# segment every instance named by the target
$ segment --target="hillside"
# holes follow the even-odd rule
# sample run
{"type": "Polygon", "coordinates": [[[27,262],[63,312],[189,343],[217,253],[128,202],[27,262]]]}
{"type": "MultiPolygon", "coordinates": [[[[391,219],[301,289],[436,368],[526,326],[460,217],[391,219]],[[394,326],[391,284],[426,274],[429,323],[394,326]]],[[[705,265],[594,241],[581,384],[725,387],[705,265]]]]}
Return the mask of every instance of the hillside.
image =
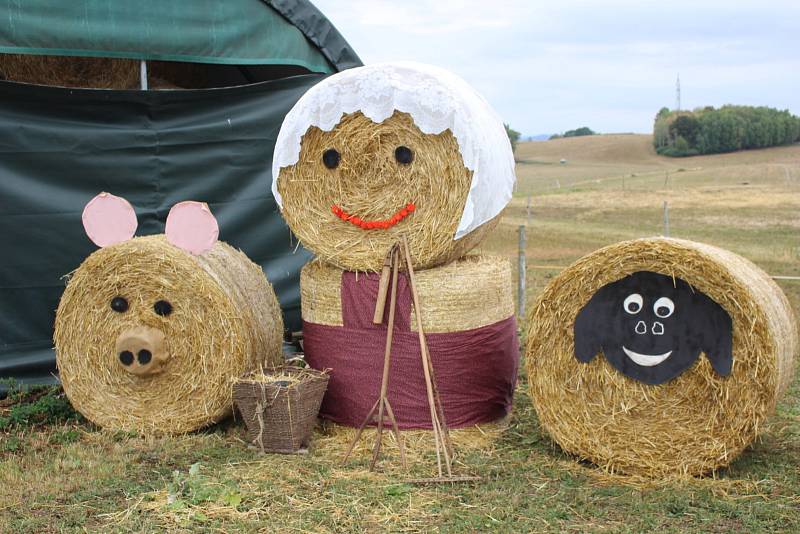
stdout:
{"type": "MultiPolygon", "coordinates": [[[[656,155],[650,135],[599,135],[520,144],[517,151],[517,190],[503,220],[482,246],[484,251],[506,256],[516,264],[518,225],[527,225],[528,296],[531,300],[542,290],[546,281],[563,267],[597,248],[622,240],[662,234],[664,230],[664,201],[669,205],[670,235],[709,243],[730,249],[750,259],[772,274],[800,276],[800,145],[677,159],[656,155]],[[532,207],[528,218],[528,196],[532,207]]],[[[800,281],[780,281],[781,286],[800,313],[800,281]]]]}
{"type": "Polygon", "coordinates": [[[663,183],[666,173],[682,173],[680,179],[684,181],[696,178],[699,183],[718,179],[724,182],[754,177],[783,179],[800,181],[800,145],[796,145],[676,159],[657,155],[653,147],[651,135],[633,134],[612,134],[558,139],[550,141],[520,143],[516,152],[518,185],[516,194],[524,195],[573,186],[612,182],[621,188],[624,180],[626,188],[639,186],[650,177],[660,176],[663,183]],[[566,164],[558,163],[565,158],[566,164]]]}

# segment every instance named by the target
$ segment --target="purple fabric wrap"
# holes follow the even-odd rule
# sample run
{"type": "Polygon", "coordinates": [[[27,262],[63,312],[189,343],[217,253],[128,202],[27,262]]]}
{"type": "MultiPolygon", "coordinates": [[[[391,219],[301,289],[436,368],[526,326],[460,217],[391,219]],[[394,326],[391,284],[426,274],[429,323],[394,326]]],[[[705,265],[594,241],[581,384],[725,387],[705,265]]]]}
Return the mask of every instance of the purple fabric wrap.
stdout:
{"type": "MultiPolygon", "coordinates": [[[[332,368],[330,381],[321,408],[321,416],[341,424],[359,426],[379,396],[387,327],[372,323],[379,282],[378,274],[358,274],[345,272],[341,281],[343,327],[303,322],[305,357],[311,367],[318,369],[332,368]]],[[[457,428],[496,420],[507,414],[511,407],[518,369],[519,353],[515,319],[512,317],[484,327],[452,333],[425,333],[448,428],[457,428]]],[[[418,333],[410,330],[412,299],[405,275],[400,272],[388,392],[388,398],[401,429],[431,429],[430,414],[422,366],[418,333]]],[[[385,318],[388,318],[389,301],[387,297],[385,318]]]]}

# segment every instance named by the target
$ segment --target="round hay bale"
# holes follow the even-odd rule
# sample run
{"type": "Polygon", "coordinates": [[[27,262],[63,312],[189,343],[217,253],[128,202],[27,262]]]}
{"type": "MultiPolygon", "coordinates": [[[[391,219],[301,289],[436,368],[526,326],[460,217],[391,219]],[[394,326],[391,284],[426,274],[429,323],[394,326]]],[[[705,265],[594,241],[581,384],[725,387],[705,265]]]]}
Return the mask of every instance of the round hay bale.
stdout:
{"type": "Polygon", "coordinates": [[[169,242],[164,234],[130,239],[101,249],[91,254],[71,276],[57,311],[54,341],[61,381],[72,405],[90,420],[105,428],[152,433],[181,433],[207,426],[229,415],[232,407],[232,380],[261,366],[276,366],[283,363],[281,344],[283,332],[281,313],[275,294],[260,268],[239,251],[220,241],[203,254],[193,255],[169,242]],[[151,348],[153,361],[163,352],[163,363],[155,369],[136,362],[131,366],[121,362],[120,338],[131,331],[149,343],[160,342],[159,348],[151,348]]]}
{"type": "MultiPolygon", "coordinates": [[[[497,420],[507,415],[511,407],[519,358],[514,310],[511,267],[505,259],[481,256],[468,256],[445,266],[416,272],[415,281],[421,304],[424,329],[448,426],[456,428],[497,420]]],[[[344,425],[359,426],[379,395],[384,359],[376,356],[385,353],[386,324],[375,325],[372,321],[380,275],[348,272],[316,260],[304,266],[301,276],[301,291],[305,358],[316,369],[331,369],[331,377],[320,413],[324,417],[344,425]]],[[[388,392],[388,396],[400,429],[430,428],[430,419],[420,353],[417,324],[406,276],[400,272],[388,392]]]]}
{"type": "Polygon", "coordinates": [[[726,466],[749,445],[793,377],[793,361],[798,350],[798,326],[785,295],[763,270],[736,254],[711,246],[678,239],[650,238],[614,244],[586,256],[563,271],[548,284],[528,315],[526,356],[531,395],[542,426],[564,450],[592,462],[609,472],[650,477],[701,475],[726,466]],[[663,347],[655,355],[636,352],[637,341],[663,347]],[[648,281],[653,281],[672,297],[653,297],[648,281]],[[596,330],[597,339],[587,342],[587,333],[596,330]],[[642,290],[630,290],[630,283],[641,284],[642,290]]]}
{"type": "Polygon", "coordinates": [[[403,234],[407,236],[414,266],[420,269],[438,266],[460,257],[477,245],[496,224],[511,196],[514,180],[514,158],[503,124],[485,100],[462,80],[443,70],[416,64],[380,64],[343,71],[328,78],[307,92],[287,115],[277,139],[273,163],[273,192],[288,224],[303,244],[321,259],[346,271],[380,271],[388,250],[403,234]]]}

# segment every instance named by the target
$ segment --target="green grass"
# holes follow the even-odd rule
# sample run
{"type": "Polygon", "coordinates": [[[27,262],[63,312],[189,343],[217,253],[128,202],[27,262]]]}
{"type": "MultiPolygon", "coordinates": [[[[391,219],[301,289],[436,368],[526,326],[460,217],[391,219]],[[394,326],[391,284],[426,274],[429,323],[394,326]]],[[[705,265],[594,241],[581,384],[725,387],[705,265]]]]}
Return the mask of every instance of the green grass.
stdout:
{"type": "MultiPolygon", "coordinates": [[[[383,460],[377,473],[369,473],[364,455],[345,466],[330,451],[302,456],[260,456],[245,447],[243,428],[236,422],[226,422],[209,430],[178,437],[145,437],[99,430],[70,410],[57,389],[44,389],[0,403],[0,532],[477,532],[747,532],[800,532],[800,382],[796,381],[762,431],[761,439],[716,478],[651,484],[606,476],[562,453],[540,430],[522,379],[510,428],[493,447],[462,451],[455,470],[483,477],[480,482],[447,486],[406,485],[395,455],[383,460]]],[[[751,259],[773,274],[800,275],[800,147],[675,161],[668,188],[664,184],[663,159],[642,151],[648,145],[636,136],[599,136],[596,154],[581,162],[579,145],[522,144],[520,149],[532,163],[519,165],[521,192],[512,202],[505,219],[484,245],[483,250],[516,259],[517,225],[526,223],[526,195],[536,190],[528,229],[528,299],[535,298],[558,268],[603,245],[625,239],[661,233],[663,200],[670,201],[671,234],[724,246],[751,259]],[[564,147],[574,150],[567,165],[547,165],[564,147]],[[556,178],[563,182],[560,190],[549,187],[556,178]]],[[[796,310],[800,310],[800,282],[780,282],[796,310]]],[[[431,476],[435,466],[430,453],[412,469],[412,476],[431,476]]]]}

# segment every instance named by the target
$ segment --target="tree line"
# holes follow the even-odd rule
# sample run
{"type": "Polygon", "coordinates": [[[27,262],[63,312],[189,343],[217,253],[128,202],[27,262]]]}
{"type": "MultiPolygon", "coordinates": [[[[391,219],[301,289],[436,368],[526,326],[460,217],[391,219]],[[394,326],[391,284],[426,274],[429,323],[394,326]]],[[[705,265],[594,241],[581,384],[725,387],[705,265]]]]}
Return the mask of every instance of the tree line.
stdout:
{"type": "Polygon", "coordinates": [[[763,148],[800,142],[800,117],[794,116],[787,110],[778,110],[774,108],[726,105],[718,109],[710,106],[689,111],[673,111],[663,107],[656,116],[654,126],[654,143],[657,153],[668,156],[687,156],[728,152],[746,149],[763,148]]]}

